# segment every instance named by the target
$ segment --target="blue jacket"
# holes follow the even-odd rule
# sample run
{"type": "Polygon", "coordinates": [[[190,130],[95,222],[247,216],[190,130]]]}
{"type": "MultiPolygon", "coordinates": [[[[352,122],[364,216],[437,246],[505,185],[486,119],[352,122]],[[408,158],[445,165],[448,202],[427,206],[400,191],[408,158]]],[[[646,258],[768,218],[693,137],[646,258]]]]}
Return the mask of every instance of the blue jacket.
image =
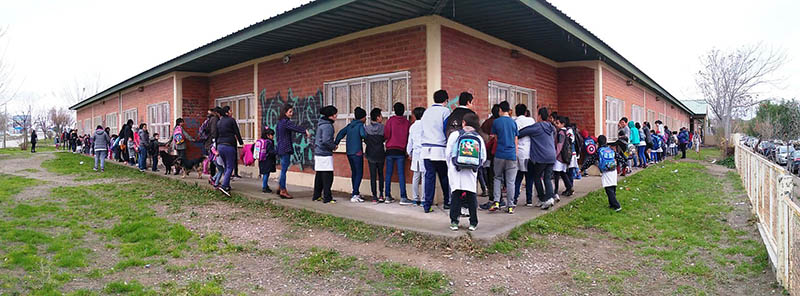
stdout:
{"type": "Polygon", "coordinates": [[[633,144],[634,146],[639,145],[640,141],[641,141],[639,133],[639,129],[635,127],[635,122],[633,121],[629,121],[628,124],[630,131],[629,139],[629,143],[633,144]]]}
{"type": "Polygon", "coordinates": [[[684,131],[679,132],[677,137],[680,144],[685,144],[689,142],[689,136],[687,131],[686,130],[682,130],[684,131]]]}
{"type": "Polygon", "coordinates": [[[554,164],[556,160],[555,146],[555,142],[554,138],[555,130],[554,126],[548,122],[544,122],[540,121],[519,131],[519,137],[531,137],[530,158],[534,163],[554,164]]]}
{"type": "Polygon", "coordinates": [[[362,147],[362,140],[366,138],[366,133],[364,127],[364,123],[359,120],[354,120],[344,128],[339,131],[336,137],[335,142],[337,146],[345,136],[346,138],[346,151],[347,155],[359,155],[363,154],[362,147]]]}

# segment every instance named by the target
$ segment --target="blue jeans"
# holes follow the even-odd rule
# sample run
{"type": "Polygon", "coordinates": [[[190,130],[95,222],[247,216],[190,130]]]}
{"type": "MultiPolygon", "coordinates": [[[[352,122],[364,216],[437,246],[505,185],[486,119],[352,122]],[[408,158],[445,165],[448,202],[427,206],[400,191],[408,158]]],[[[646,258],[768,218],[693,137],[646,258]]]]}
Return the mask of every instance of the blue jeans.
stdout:
{"type": "Polygon", "coordinates": [[[145,147],[141,146],[139,147],[138,156],[138,166],[140,170],[146,170],[147,150],[145,147]]]}
{"type": "Polygon", "coordinates": [[[515,185],[515,196],[514,200],[517,201],[519,200],[521,185],[523,178],[527,179],[526,180],[526,187],[525,185],[526,193],[526,204],[532,204],[532,196],[534,183],[533,173],[534,175],[534,168],[531,161],[527,161],[526,166],[527,172],[520,171],[519,169],[516,176],[515,185]]]}
{"type": "Polygon", "coordinates": [[[407,195],[405,179],[405,155],[390,155],[386,157],[386,165],[385,188],[385,197],[391,197],[391,178],[396,164],[400,189],[400,194],[402,199],[407,199],[407,195]]]}
{"type": "Polygon", "coordinates": [[[446,163],[444,160],[439,161],[435,161],[428,159],[424,159],[425,173],[424,183],[425,185],[425,198],[423,206],[426,213],[432,206],[435,192],[435,185],[436,175],[438,174],[443,193],[444,204],[449,206],[450,202],[449,194],[450,195],[449,179],[448,179],[446,163]]]}
{"type": "Polygon", "coordinates": [[[347,156],[351,171],[351,178],[353,191],[352,192],[352,196],[360,195],[359,190],[363,176],[363,155],[347,155],[347,156]]]}
{"type": "Polygon", "coordinates": [[[106,159],[108,154],[107,150],[96,150],[95,153],[95,160],[94,169],[98,169],[98,161],[100,164],[100,170],[104,170],[105,159],[106,159]]]}
{"type": "Polygon", "coordinates": [[[267,173],[262,175],[262,189],[266,189],[269,188],[268,184],[268,180],[270,172],[267,173]]]}
{"type": "Polygon", "coordinates": [[[281,165],[281,171],[279,179],[279,189],[286,189],[286,175],[289,168],[291,164],[290,161],[290,156],[292,155],[287,154],[285,155],[281,155],[279,156],[281,165]]]}
{"type": "Polygon", "coordinates": [[[221,186],[225,189],[230,189],[230,181],[233,170],[236,163],[236,148],[232,146],[223,144],[219,144],[218,147],[219,154],[222,158],[225,165],[225,169],[224,174],[222,177],[222,182],[221,186]]]}
{"type": "Polygon", "coordinates": [[[156,153],[151,156],[152,160],[152,171],[157,171],[158,163],[158,153],[156,153]]]}
{"type": "Polygon", "coordinates": [[[645,154],[646,150],[646,146],[644,145],[640,146],[637,146],[638,158],[639,156],[640,163],[638,163],[642,166],[646,165],[647,161],[645,154]]]}

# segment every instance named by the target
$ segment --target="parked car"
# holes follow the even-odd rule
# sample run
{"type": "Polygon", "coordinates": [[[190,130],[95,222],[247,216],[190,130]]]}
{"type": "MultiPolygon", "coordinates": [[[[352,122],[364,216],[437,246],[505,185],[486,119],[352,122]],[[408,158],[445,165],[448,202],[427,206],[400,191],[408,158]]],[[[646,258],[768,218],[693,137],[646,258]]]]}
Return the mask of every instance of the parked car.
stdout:
{"type": "Polygon", "coordinates": [[[785,145],[783,146],[778,146],[775,150],[774,148],[773,157],[774,161],[778,164],[783,166],[787,165],[788,161],[788,157],[796,150],[791,146],[785,145]]]}
{"type": "Polygon", "coordinates": [[[789,158],[789,163],[787,167],[787,168],[792,174],[796,174],[800,173],[800,150],[795,150],[791,155],[789,158]]]}

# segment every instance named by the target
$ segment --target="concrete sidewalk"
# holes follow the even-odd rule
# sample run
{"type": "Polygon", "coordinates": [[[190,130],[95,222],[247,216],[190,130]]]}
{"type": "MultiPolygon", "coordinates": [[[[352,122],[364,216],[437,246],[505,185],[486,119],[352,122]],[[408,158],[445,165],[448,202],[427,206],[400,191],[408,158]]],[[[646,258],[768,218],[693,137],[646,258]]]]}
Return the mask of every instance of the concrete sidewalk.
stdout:
{"type": "MultiPolygon", "coordinates": [[[[375,204],[370,201],[362,203],[350,203],[349,193],[334,192],[335,205],[312,201],[313,185],[301,186],[288,185],[288,189],[294,199],[280,199],[275,193],[269,194],[261,192],[261,181],[253,178],[243,178],[232,181],[233,192],[255,199],[268,200],[282,206],[307,210],[362,221],[366,223],[423,233],[445,238],[454,238],[470,234],[474,240],[489,242],[505,237],[512,229],[544,214],[566,205],[576,199],[601,188],[600,176],[588,176],[574,182],[575,195],[568,197],[561,197],[561,201],[552,208],[546,211],[539,208],[524,206],[525,196],[523,186],[519,204],[513,215],[502,212],[489,212],[478,209],[479,228],[471,233],[466,228],[469,224],[467,217],[460,218],[460,231],[450,231],[449,226],[449,210],[444,210],[441,205],[435,206],[433,213],[423,213],[422,207],[411,205],[400,205],[396,202],[389,204],[375,204]]],[[[208,184],[206,174],[199,180],[196,174],[192,174],[184,180],[177,176],[168,177],[214,189],[208,184]]],[[[478,197],[479,205],[488,201],[488,197],[478,197]]],[[[276,189],[276,180],[271,178],[272,190],[276,189]]],[[[634,173],[641,171],[635,168],[634,173]]],[[[437,191],[442,189],[437,186],[437,191]]]]}

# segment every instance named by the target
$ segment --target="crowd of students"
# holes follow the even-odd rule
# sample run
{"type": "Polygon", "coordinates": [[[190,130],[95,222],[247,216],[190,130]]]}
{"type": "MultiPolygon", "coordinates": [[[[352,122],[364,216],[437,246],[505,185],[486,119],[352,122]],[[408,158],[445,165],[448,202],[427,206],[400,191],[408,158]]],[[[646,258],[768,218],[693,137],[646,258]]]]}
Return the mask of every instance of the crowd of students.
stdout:
{"type": "MultiPolygon", "coordinates": [[[[469,230],[475,230],[478,224],[477,209],[513,214],[518,205],[523,179],[525,183],[525,206],[548,210],[562,197],[574,194],[574,182],[586,175],[586,170],[593,165],[598,166],[611,210],[620,211],[622,207],[616,199],[617,176],[629,173],[631,167],[642,167],[662,161],[667,156],[675,156],[681,149],[684,159],[690,136],[685,128],[673,132],[660,121],[637,123],[624,117],[620,120],[616,141],[610,143],[605,135],[591,136],[567,118],[543,107],[534,111],[535,119],[526,105],[520,104],[512,107],[506,100],[491,107],[491,117],[481,122],[474,110],[472,93],[464,92],[458,95],[458,108],[452,109],[444,105],[449,96],[444,89],[434,93],[434,104],[427,108],[417,107],[412,110],[413,124],[405,117],[406,106],[398,102],[392,106],[394,115],[386,119],[381,109],[375,108],[369,112],[357,106],[353,111],[354,120],[337,132],[333,126],[339,112],[333,105],[321,108],[313,142],[315,179],[312,200],[330,204],[336,203],[331,190],[335,168],[333,152],[343,140],[351,173],[352,189],[349,202],[393,203],[392,179],[396,170],[399,179],[399,204],[420,206],[425,213],[432,213],[437,177],[442,191],[444,209],[449,210],[451,230],[458,230],[459,217],[469,216],[469,230]],[[365,157],[370,174],[370,195],[367,199],[360,191],[365,157]],[[411,196],[407,195],[405,169],[407,157],[411,166],[411,196]],[[488,197],[488,202],[478,205],[477,197],[488,197]],[[559,193],[560,182],[565,189],[559,193]]],[[[209,183],[230,197],[230,177],[238,175],[238,146],[243,144],[236,121],[230,117],[230,108],[217,108],[208,110],[208,117],[199,129],[197,141],[202,143],[204,156],[203,171],[209,174],[209,183]]],[[[143,171],[147,169],[147,155],[152,155],[152,170],[157,171],[158,135],[149,136],[145,123],[135,129],[130,119],[116,135],[110,135],[100,125],[92,136],[77,137],[73,131],[68,135],[63,135],[73,149],[72,138],[77,144],[83,138],[96,156],[95,170],[104,170],[104,158],[112,158],[134,165],[134,159],[138,159],[138,168],[143,171]]],[[[265,127],[249,152],[258,164],[263,192],[270,193],[269,176],[281,165],[277,194],[282,198],[291,199],[286,184],[286,174],[290,167],[295,132],[311,138],[311,131],[292,122],[293,106],[286,104],[282,110],[275,130],[265,127]]],[[[183,128],[184,121],[179,118],[165,146],[176,149],[178,159],[186,159],[187,141],[196,141],[183,128]]]]}

